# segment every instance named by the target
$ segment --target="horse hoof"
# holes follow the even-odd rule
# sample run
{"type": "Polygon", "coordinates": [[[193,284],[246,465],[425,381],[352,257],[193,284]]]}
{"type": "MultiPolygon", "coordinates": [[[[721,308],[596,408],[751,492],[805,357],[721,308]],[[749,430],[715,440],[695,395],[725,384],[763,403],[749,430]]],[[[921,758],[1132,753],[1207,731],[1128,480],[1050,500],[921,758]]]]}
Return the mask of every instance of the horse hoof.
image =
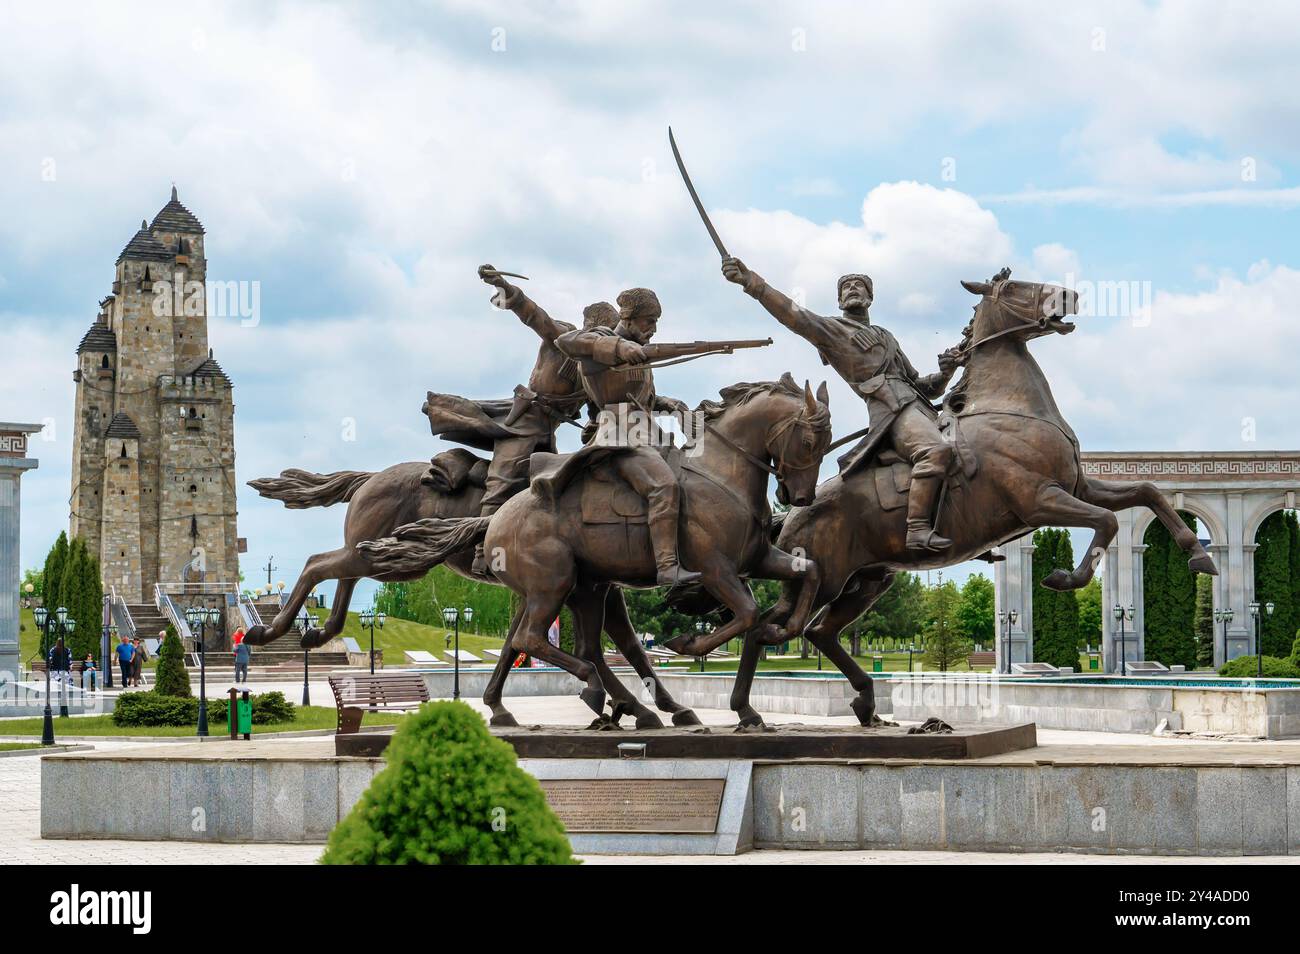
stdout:
{"type": "Polygon", "coordinates": [[[868,726],[880,723],[875,711],[874,694],[869,697],[860,695],[851,701],[850,706],[861,725],[868,726]]]}
{"type": "Polygon", "coordinates": [[[671,720],[673,725],[681,727],[688,726],[701,726],[702,723],[692,709],[686,709],[682,709],[672,714],[671,720]]]}
{"type": "Polygon", "coordinates": [[[268,641],[267,636],[268,626],[261,624],[254,626],[247,630],[244,637],[244,641],[251,645],[263,645],[268,641]]]}
{"type": "Polygon", "coordinates": [[[613,722],[618,723],[623,716],[633,714],[633,707],[624,701],[615,701],[610,703],[610,717],[613,722]]]}
{"type": "Polygon", "coordinates": [[[329,637],[327,637],[323,630],[316,628],[312,628],[307,630],[300,641],[300,645],[304,650],[308,649],[317,648],[329,641],[329,637]]]}
{"type": "Polygon", "coordinates": [[[742,731],[748,729],[762,729],[765,725],[761,715],[751,708],[747,707],[737,713],[740,717],[737,726],[737,731],[742,731]]]}
{"type": "Polygon", "coordinates": [[[636,717],[635,726],[638,729],[663,729],[664,725],[661,719],[655,713],[648,711],[636,717]]]}
{"type": "Polygon", "coordinates": [[[599,716],[603,714],[604,706],[606,695],[603,689],[588,687],[580,691],[580,699],[595,713],[599,716]]]}
{"type": "Polygon", "coordinates": [[[687,634],[681,634],[663,643],[665,647],[680,655],[691,655],[687,650],[694,637],[687,634]]]}
{"type": "Polygon", "coordinates": [[[1042,582],[1042,586],[1049,589],[1057,591],[1064,591],[1078,588],[1073,585],[1072,574],[1063,569],[1059,568],[1052,571],[1042,582]]]}
{"type": "Polygon", "coordinates": [[[489,720],[489,725],[497,727],[517,727],[518,723],[513,715],[507,711],[500,711],[502,712],[493,713],[489,720]]]}
{"type": "Polygon", "coordinates": [[[1205,574],[1215,576],[1219,575],[1216,564],[1211,556],[1207,553],[1203,552],[1189,559],[1188,564],[1192,572],[1205,574]]]}

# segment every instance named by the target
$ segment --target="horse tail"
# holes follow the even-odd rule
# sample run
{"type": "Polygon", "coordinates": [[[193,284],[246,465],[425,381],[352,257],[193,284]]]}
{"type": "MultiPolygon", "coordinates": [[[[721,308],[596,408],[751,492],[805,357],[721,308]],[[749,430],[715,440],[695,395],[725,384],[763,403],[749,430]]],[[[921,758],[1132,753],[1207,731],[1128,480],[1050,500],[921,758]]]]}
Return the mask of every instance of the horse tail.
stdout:
{"type": "Polygon", "coordinates": [[[490,516],[459,518],[428,518],[397,527],[389,537],[357,543],[357,548],[370,564],[371,575],[413,575],[423,573],[442,563],[452,555],[481,541],[487,533],[490,516]]]}
{"type": "Polygon", "coordinates": [[[340,502],[350,501],[357,491],[375,473],[356,471],[343,471],[326,474],[318,474],[299,469],[283,470],[278,478],[262,478],[249,481],[248,485],[257,491],[262,497],[282,501],[288,509],[302,509],[331,506],[340,502]]]}

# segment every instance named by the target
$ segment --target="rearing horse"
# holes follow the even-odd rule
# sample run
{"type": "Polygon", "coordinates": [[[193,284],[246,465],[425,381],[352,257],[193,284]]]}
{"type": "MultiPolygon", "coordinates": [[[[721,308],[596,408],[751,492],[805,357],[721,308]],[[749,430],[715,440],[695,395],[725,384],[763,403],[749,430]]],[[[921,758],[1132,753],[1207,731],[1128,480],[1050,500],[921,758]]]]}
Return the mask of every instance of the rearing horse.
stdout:
{"type": "MultiPolygon", "coordinates": [[[[1149,482],[1101,482],[1084,476],[1078,440],[1058,410],[1043,372],[1028,351],[1027,342],[1047,334],[1069,334],[1076,326],[1064,317],[1077,312],[1077,293],[1058,286],[1010,280],[1008,268],[987,282],[962,282],[967,291],[980,296],[961,353],[965,374],[944,399],[945,421],[959,454],[973,454],[978,464],[972,477],[951,479],[939,519],[953,547],[935,555],[906,548],[906,507],[883,508],[876,478],[881,463],[820,484],[813,504],[789,511],[776,542],[781,550],[807,555],[820,568],[820,588],[815,601],[821,612],[804,633],[849,679],[858,694],[852,705],[861,724],[876,722],[873,683],[838,641],[839,633],[884,594],[897,571],[935,569],[963,562],[1043,526],[1082,527],[1095,531],[1089,550],[1074,571],[1056,569],[1042,583],[1055,591],[1077,589],[1087,584],[1119,527],[1114,511],[1140,506],[1150,508],[1187,555],[1193,572],[1218,574],[1213,560],[1157,488],[1149,482]]],[[[762,722],[748,702],[760,646],[769,635],[756,629],[747,636],[730,705],[745,726],[762,722]]],[[[795,597],[790,586],[766,619],[779,626],[790,616],[795,597]]]]}

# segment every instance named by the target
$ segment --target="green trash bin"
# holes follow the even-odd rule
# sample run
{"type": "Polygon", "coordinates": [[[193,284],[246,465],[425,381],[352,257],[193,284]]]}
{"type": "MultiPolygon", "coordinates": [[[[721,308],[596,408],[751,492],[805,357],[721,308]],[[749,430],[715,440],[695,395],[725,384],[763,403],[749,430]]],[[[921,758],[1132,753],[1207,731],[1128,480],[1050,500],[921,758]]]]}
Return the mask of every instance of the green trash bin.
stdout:
{"type": "Polygon", "coordinates": [[[227,721],[231,739],[237,739],[241,734],[245,740],[251,739],[252,716],[252,704],[249,692],[245,689],[241,692],[232,687],[229,691],[230,700],[227,709],[227,721]]]}
{"type": "Polygon", "coordinates": [[[882,655],[873,655],[872,662],[872,671],[875,673],[882,673],[884,670],[884,660],[882,655]]]}
{"type": "Polygon", "coordinates": [[[1099,657],[1095,654],[1089,654],[1089,670],[1095,670],[1099,669],[1099,657]]]}

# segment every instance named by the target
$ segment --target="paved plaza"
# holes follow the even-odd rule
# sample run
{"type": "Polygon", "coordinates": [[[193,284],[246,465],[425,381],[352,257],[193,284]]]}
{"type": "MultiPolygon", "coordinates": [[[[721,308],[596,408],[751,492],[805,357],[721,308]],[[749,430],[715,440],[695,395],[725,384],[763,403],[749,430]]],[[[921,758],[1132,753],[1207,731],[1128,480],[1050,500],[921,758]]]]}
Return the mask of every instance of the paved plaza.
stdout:
{"type": "MultiPolygon", "coordinates": [[[[266,864],[310,864],[320,856],[321,845],[233,844],[90,840],[41,840],[40,835],[40,757],[23,755],[0,758],[0,864],[216,864],[234,862],[266,864]]],[[[825,864],[887,863],[910,864],[963,863],[1146,864],[1157,861],[1181,864],[1300,863],[1300,857],[1172,857],[1021,853],[1017,854],[938,851],[789,851],[763,850],[732,857],[593,856],[583,859],[592,864],[777,864],[791,862],[825,864]]],[[[1187,757],[1227,763],[1300,756],[1300,742],[1223,742],[1103,733],[1039,730],[1039,745],[1052,747],[1054,755],[1131,762],[1187,757]]],[[[508,702],[521,724],[582,724],[590,720],[588,709],[575,697],[513,698],[508,702]]],[[[164,743],[143,741],[95,741],[95,751],[141,754],[157,746],[191,741],[183,739],[164,743]]],[[[770,716],[772,722],[815,724],[852,724],[851,717],[770,716]]],[[[696,710],[706,725],[724,727],[734,723],[734,714],[724,710],[696,710]]],[[[323,745],[320,735],[284,743],[313,750],[323,745]]],[[[324,704],[329,698],[326,684],[312,685],[313,700],[324,704]]],[[[122,811],[166,810],[140,804],[126,804],[122,811]]],[[[74,736],[66,720],[58,726],[63,740],[74,736]]],[[[292,699],[302,684],[280,686],[292,699]]],[[[485,711],[477,699],[465,700],[477,710],[485,711]]],[[[1019,756],[1033,759],[1033,750],[1019,756]]]]}

